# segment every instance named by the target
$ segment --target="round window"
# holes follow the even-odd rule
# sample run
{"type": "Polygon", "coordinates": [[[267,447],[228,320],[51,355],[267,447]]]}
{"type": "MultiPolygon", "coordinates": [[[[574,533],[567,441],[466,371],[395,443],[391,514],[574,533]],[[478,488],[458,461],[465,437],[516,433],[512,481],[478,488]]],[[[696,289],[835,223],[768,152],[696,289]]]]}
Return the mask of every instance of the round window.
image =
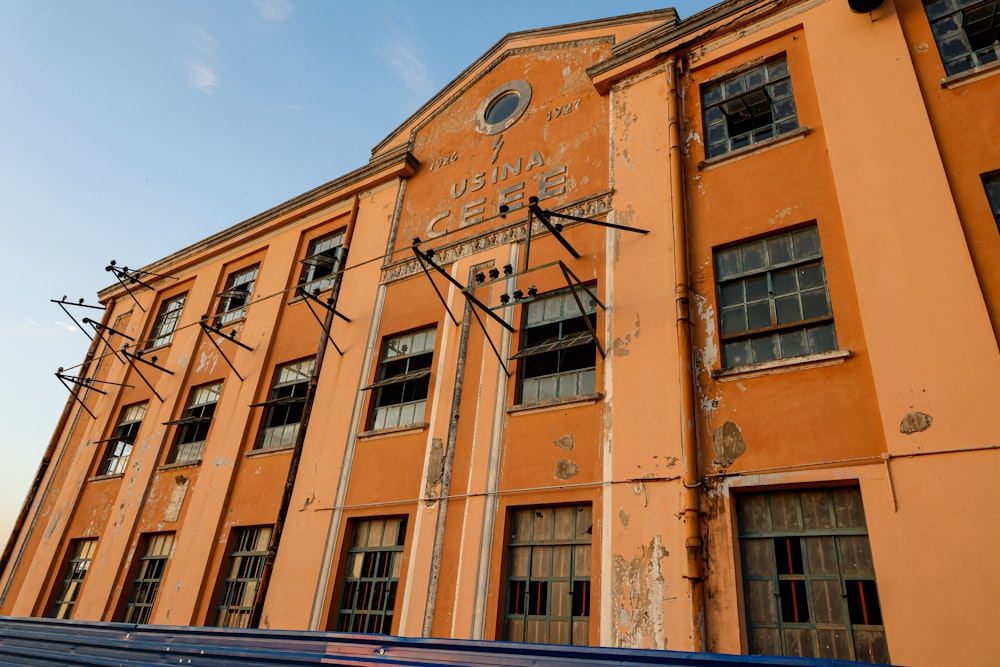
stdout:
{"type": "Polygon", "coordinates": [[[531,86],[524,80],[515,80],[502,85],[490,93],[481,103],[476,118],[476,124],[477,130],[486,135],[496,134],[508,128],[516,122],[527,108],[531,97],[531,86]]]}

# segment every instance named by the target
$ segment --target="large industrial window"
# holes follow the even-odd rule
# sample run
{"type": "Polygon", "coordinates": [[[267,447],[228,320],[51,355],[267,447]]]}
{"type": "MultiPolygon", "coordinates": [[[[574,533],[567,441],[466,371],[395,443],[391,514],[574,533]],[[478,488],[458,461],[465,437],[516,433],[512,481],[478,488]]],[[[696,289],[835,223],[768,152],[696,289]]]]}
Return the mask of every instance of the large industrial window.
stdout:
{"type": "Polygon", "coordinates": [[[218,310],[214,322],[216,328],[241,320],[245,317],[246,307],[253,290],[259,267],[255,265],[229,274],[224,291],[218,295],[219,299],[218,310]]]}
{"type": "Polygon", "coordinates": [[[541,643],[587,645],[589,640],[591,593],[591,545],[593,528],[591,505],[578,505],[516,509],[511,513],[503,636],[505,640],[541,643]]]}
{"type": "Polygon", "coordinates": [[[786,57],[781,57],[736,75],[703,86],[701,92],[704,114],[706,158],[710,158],[784,134],[798,128],[797,112],[786,57]]]}
{"type": "Polygon", "coordinates": [[[146,345],[146,350],[167,345],[171,342],[173,333],[178,323],[187,294],[182,294],[163,302],[155,320],[146,345]]]}
{"type": "Polygon", "coordinates": [[[97,544],[97,538],[76,539],[70,542],[67,560],[63,570],[62,580],[49,614],[52,618],[66,619],[70,618],[92,560],[97,544]]]}
{"type": "Polygon", "coordinates": [[[435,328],[429,328],[385,339],[383,346],[377,381],[365,389],[374,390],[373,406],[369,423],[370,429],[381,429],[418,423],[424,420],[436,334],[435,328]]]}
{"type": "Polygon", "coordinates": [[[142,403],[128,406],[123,409],[117,426],[112,437],[106,441],[106,449],[98,468],[97,474],[101,476],[110,475],[117,475],[123,473],[131,453],[136,436],[146,411],[147,403],[142,403]]]}
{"type": "Polygon", "coordinates": [[[1000,60],[1000,3],[995,0],[923,0],[925,10],[940,53],[946,74],[952,75],[1000,60]]]}
{"type": "Polygon", "coordinates": [[[981,176],[986,194],[998,231],[1000,231],[1000,172],[995,172],[981,176]]]}
{"type": "Polygon", "coordinates": [[[171,554],[174,542],[174,533],[147,534],[143,537],[144,549],[139,561],[128,599],[126,603],[122,621],[128,623],[144,624],[149,621],[167,562],[171,554]]]}
{"type": "Polygon", "coordinates": [[[353,537],[348,555],[341,596],[335,627],[336,631],[387,634],[391,632],[398,585],[402,565],[406,523],[404,518],[360,520],[353,523],[353,537]]]}
{"type": "Polygon", "coordinates": [[[225,578],[222,585],[214,625],[219,627],[242,628],[248,627],[261,578],[272,531],[270,526],[238,528],[233,534],[233,548],[231,552],[225,578]]]}
{"type": "Polygon", "coordinates": [[[806,656],[880,663],[890,663],[862,501],[858,487],[744,494],[738,497],[739,536],[742,559],[750,653],[757,654],[806,656]]]}
{"type": "Polygon", "coordinates": [[[716,250],[715,267],[719,299],[724,367],[731,367],[834,350],[837,343],[818,230],[814,224],[808,227],[716,250]]]}
{"type": "Polygon", "coordinates": [[[304,266],[299,280],[300,288],[310,293],[322,292],[332,286],[337,271],[344,238],[344,231],[342,230],[313,240],[309,245],[306,256],[302,262],[304,266]]]}
{"type": "Polygon", "coordinates": [[[566,290],[533,300],[525,305],[524,323],[521,333],[521,349],[511,358],[520,360],[520,403],[528,403],[580,395],[594,392],[596,383],[596,340],[593,333],[596,322],[595,301],[583,290],[566,290]]]}
{"type": "Polygon", "coordinates": [[[222,381],[194,388],[191,393],[187,407],[182,418],[168,423],[178,426],[175,442],[168,463],[192,463],[200,460],[220,394],[222,381]]]}
{"type": "Polygon", "coordinates": [[[304,360],[279,366],[275,373],[274,383],[268,400],[261,405],[266,406],[261,434],[256,449],[270,449],[290,446],[295,443],[303,413],[306,394],[314,366],[314,358],[304,360]]]}

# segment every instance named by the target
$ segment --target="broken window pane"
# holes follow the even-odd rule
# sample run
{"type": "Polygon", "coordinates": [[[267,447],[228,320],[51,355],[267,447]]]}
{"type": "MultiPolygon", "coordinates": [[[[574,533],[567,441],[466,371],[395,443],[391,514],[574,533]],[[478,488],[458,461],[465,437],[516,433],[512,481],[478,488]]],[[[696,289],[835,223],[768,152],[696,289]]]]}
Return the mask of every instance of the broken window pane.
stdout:
{"type": "Polygon", "coordinates": [[[376,429],[404,426],[422,421],[429,389],[430,374],[436,335],[434,327],[388,338],[384,343],[377,381],[367,388],[375,390],[369,428],[376,429]]]}
{"type": "Polygon", "coordinates": [[[956,3],[937,0],[924,0],[924,7],[947,75],[953,75],[995,62],[1000,58],[1000,3],[995,0],[956,3]]]}

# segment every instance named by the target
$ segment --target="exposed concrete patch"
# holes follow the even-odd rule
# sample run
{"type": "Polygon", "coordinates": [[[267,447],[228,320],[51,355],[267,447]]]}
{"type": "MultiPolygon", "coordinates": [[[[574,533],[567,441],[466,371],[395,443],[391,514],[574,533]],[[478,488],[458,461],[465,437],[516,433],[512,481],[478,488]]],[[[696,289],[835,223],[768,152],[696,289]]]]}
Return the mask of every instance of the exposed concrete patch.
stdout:
{"type": "Polygon", "coordinates": [[[557,447],[568,451],[575,449],[575,442],[572,434],[566,434],[555,440],[552,444],[557,447]]]}
{"type": "Polygon", "coordinates": [[[554,476],[559,479],[568,480],[575,476],[579,471],[579,467],[574,461],[566,459],[562,459],[557,462],[554,476]]]}
{"type": "Polygon", "coordinates": [[[716,453],[716,464],[723,468],[727,468],[740,456],[746,452],[746,443],[738,425],[730,421],[725,421],[713,434],[713,446],[716,453]]]}
{"type": "Polygon", "coordinates": [[[303,505],[299,511],[304,511],[308,509],[316,500],[315,494],[313,494],[304,501],[303,505]]]}
{"type": "Polygon", "coordinates": [[[623,527],[627,529],[629,520],[629,515],[623,507],[619,509],[618,517],[623,527]]]}
{"type": "Polygon", "coordinates": [[[438,438],[433,438],[428,456],[428,469],[425,490],[426,505],[432,505],[438,497],[444,469],[444,444],[442,439],[438,438]]]}
{"type": "Polygon", "coordinates": [[[922,53],[927,52],[929,49],[929,45],[926,43],[922,43],[915,45],[915,47],[914,47],[917,52],[922,53]]]}
{"type": "Polygon", "coordinates": [[[927,430],[931,426],[933,419],[930,415],[917,411],[913,411],[905,415],[901,421],[899,429],[902,434],[911,434],[921,432],[927,430]]]}
{"type": "Polygon", "coordinates": [[[667,585],[663,575],[662,560],[669,555],[663,545],[661,536],[656,535],[647,546],[641,547],[641,553],[629,561],[619,554],[614,555],[613,560],[611,629],[612,633],[612,646],[623,648],[644,648],[667,649],[667,641],[664,628],[664,611],[663,606],[667,585]]]}
{"type": "Polygon", "coordinates": [[[171,494],[171,497],[165,510],[163,521],[166,523],[172,523],[177,522],[189,487],[190,479],[182,475],[175,476],[175,486],[171,494]]]}
{"type": "Polygon", "coordinates": [[[218,457],[212,461],[212,464],[216,466],[216,467],[231,466],[233,465],[233,461],[227,457],[218,457]]]}
{"type": "Polygon", "coordinates": [[[611,350],[612,355],[620,357],[628,355],[633,336],[638,339],[640,332],[640,323],[639,316],[637,313],[633,329],[622,336],[615,338],[612,343],[611,350]]]}

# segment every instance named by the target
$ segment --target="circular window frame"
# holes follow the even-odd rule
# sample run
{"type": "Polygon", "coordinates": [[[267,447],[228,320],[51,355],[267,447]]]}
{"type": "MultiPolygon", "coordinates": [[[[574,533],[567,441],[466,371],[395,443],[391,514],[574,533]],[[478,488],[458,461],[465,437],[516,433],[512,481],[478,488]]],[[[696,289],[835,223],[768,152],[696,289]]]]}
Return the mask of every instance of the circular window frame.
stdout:
{"type": "Polygon", "coordinates": [[[526,110],[530,103],[532,91],[530,84],[523,80],[513,80],[498,87],[483,99],[477,111],[475,121],[477,130],[481,133],[488,136],[502,132],[517,122],[526,110]],[[510,93],[518,95],[518,103],[505,119],[492,123],[486,121],[486,113],[496,101],[510,93]]]}

